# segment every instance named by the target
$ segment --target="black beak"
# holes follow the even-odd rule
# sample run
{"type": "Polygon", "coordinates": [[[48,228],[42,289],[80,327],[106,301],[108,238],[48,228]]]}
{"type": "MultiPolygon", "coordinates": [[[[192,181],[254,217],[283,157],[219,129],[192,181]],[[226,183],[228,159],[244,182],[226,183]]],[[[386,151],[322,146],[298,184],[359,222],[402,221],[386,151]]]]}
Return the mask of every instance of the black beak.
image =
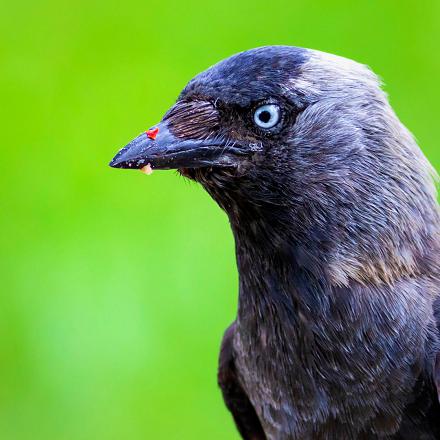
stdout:
{"type": "Polygon", "coordinates": [[[244,149],[235,143],[225,141],[220,138],[216,138],[205,140],[180,139],[174,136],[169,130],[166,122],[162,121],[153,129],[141,134],[118,152],[109,165],[115,168],[139,169],[149,164],[153,169],[166,169],[195,168],[216,166],[225,167],[233,167],[237,165],[237,156],[248,154],[249,148],[244,149]]]}

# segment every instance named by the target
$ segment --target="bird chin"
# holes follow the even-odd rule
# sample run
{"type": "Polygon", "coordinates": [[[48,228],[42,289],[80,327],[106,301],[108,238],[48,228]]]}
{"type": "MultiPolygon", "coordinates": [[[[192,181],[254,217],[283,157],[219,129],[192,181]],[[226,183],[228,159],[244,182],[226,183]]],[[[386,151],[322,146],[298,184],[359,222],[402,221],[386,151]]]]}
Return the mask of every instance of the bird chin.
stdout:
{"type": "Polygon", "coordinates": [[[199,168],[200,169],[190,168],[181,168],[177,169],[178,173],[182,176],[192,180],[196,180],[196,177],[197,171],[202,170],[199,168]]]}
{"type": "Polygon", "coordinates": [[[235,165],[223,166],[215,165],[203,167],[182,167],[177,169],[178,173],[184,177],[202,183],[209,183],[222,182],[236,180],[248,174],[250,170],[249,163],[245,161],[245,162],[233,164],[235,165]]]}
{"type": "Polygon", "coordinates": [[[232,176],[233,172],[233,168],[225,168],[217,166],[211,166],[207,167],[203,167],[193,168],[184,167],[177,170],[180,175],[189,179],[199,182],[204,182],[208,181],[212,179],[214,175],[228,174],[232,176]]]}

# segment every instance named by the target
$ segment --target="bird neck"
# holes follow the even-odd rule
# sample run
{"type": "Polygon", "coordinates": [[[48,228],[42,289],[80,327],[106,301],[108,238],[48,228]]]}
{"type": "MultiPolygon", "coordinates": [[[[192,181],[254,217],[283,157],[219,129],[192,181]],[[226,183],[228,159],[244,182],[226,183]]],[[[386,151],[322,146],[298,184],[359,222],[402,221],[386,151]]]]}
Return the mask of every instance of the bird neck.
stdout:
{"type": "Polygon", "coordinates": [[[329,296],[332,289],[324,261],[320,261],[318,256],[319,252],[311,248],[319,244],[310,243],[310,248],[305,252],[301,244],[288,235],[279,234],[282,230],[275,220],[281,217],[277,215],[271,222],[264,222],[264,226],[260,228],[257,221],[243,228],[243,223],[232,224],[235,238],[240,287],[239,292],[239,316],[246,314],[249,310],[253,310],[258,314],[275,311],[277,315],[284,314],[291,316],[297,315],[303,309],[314,314],[328,307],[329,296]],[[315,259],[313,263],[303,261],[307,258],[315,259]],[[313,266],[313,271],[308,269],[313,266]]]}
{"type": "MultiPolygon", "coordinates": [[[[239,314],[248,307],[258,312],[257,307],[270,305],[275,309],[283,308],[287,310],[297,307],[313,312],[328,308],[336,292],[346,289],[350,293],[353,286],[369,286],[373,288],[396,285],[399,281],[416,279],[427,274],[439,280],[438,257],[440,253],[440,215],[435,197],[420,196],[426,206],[420,207],[420,214],[426,214],[423,221],[414,216],[415,209],[409,209],[406,202],[387,198],[389,203],[395,203],[394,209],[380,205],[380,210],[377,205],[357,202],[344,203],[345,193],[340,194],[334,190],[328,196],[317,197],[310,187],[301,187],[302,193],[298,190],[299,185],[290,185],[277,179],[257,179],[253,176],[230,176],[227,170],[213,170],[211,174],[201,173],[197,178],[213,198],[227,214],[235,237],[237,261],[240,279],[240,299],[239,314]]],[[[374,200],[380,200],[380,193],[374,200]]]]}
{"type": "MultiPolygon", "coordinates": [[[[394,334],[409,332],[421,332],[419,325],[424,322],[424,317],[429,306],[430,297],[421,292],[418,283],[424,281],[426,290],[439,295],[436,281],[419,278],[403,278],[391,284],[361,283],[353,279],[346,285],[334,285],[330,271],[324,262],[316,260],[314,273],[302,263],[302,246],[285,236],[284,246],[277,246],[276,241],[251,240],[249,233],[233,224],[236,245],[236,252],[239,275],[239,293],[237,327],[243,349],[260,351],[271,349],[274,354],[278,347],[284,347],[279,361],[283,363],[296,357],[306,369],[315,368],[314,347],[317,353],[335,353],[341,350],[341,338],[352,339],[354,334],[364,338],[363,329],[368,327],[378,339],[386,333],[394,334]]],[[[367,349],[371,341],[365,340],[367,349]]],[[[408,347],[401,347],[403,354],[408,347]]]]}

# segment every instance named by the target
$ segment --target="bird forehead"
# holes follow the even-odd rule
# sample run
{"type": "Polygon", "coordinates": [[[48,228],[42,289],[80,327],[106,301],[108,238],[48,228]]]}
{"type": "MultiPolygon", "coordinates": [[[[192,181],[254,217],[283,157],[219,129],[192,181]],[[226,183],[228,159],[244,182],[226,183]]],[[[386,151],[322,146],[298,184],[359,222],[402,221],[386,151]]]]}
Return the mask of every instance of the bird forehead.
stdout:
{"type": "Polygon", "coordinates": [[[237,104],[245,107],[254,102],[272,97],[283,96],[292,100],[296,104],[304,105],[315,101],[326,94],[346,95],[355,94],[360,90],[378,91],[379,82],[377,78],[367,67],[352,60],[316,50],[285,46],[266,46],[239,53],[221,61],[192,79],[181,93],[180,98],[185,99],[195,95],[214,100],[219,99],[228,104],[237,104]]]}
{"type": "Polygon", "coordinates": [[[309,50],[301,48],[285,46],[267,46],[242,52],[232,56],[220,62],[193,78],[181,93],[181,98],[187,98],[193,95],[206,96],[215,99],[219,98],[226,103],[232,103],[245,106],[257,100],[282,94],[288,81],[300,75],[301,66],[309,59],[309,50]]]}

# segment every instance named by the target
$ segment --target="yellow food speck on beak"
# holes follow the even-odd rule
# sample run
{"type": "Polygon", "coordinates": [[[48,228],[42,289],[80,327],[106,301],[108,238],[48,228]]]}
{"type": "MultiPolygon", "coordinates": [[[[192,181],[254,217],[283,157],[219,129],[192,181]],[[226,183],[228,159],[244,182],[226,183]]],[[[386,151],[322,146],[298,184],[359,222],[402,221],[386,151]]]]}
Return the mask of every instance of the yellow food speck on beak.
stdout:
{"type": "Polygon", "coordinates": [[[140,171],[145,174],[147,175],[151,175],[153,172],[153,170],[150,163],[148,163],[148,164],[141,168],[140,171]]]}

